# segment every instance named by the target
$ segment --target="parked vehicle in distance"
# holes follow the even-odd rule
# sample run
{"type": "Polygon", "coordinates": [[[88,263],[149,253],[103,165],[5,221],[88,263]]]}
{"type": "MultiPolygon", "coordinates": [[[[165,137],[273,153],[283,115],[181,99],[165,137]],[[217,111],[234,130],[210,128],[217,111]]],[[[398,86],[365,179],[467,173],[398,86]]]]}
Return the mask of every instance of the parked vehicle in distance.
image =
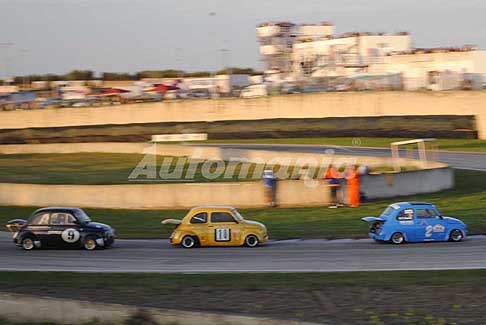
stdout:
{"type": "Polygon", "coordinates": [[[37,210],[30,216],[28,220],[16,219],[9,221],[6,226],[11,232],[15,244],[25,250],[32,250],[35,248],[83,248],[87,250],[93,250],[99,247],[108,248],[114,243],[114,229],[105,224],[92,222],[88,215],[81,209],[77,208],[61,207],[45,207],[37,210]]]}
{"type": "Polygon", "coordinates": [[[466,224],[455,218],[443,216],[433,204],[421,202],[402,202],[392,204],[378,217],[366,217],[361,220],[372,223],[369,229],[369,237],[379,241],[389,241],[395,244],[401,244],[406,242],[446,241],[458,242],[466,238],[468,232],[466,224]]]}
{"type": "Polygon", "coordinates": [[[266,227],[261,223],[244,219],[235,208],[227,206],[200,206],[190,210],[182,220],[172,219],[163,220],[162,225],[173,224],[177,226],[169,238],[172,245],[180,245],[185,248],[193,248],[199,246],[243,246],[254,247],[269,240],[266,227]]]}
{"type": "Polygon", "coordinates": [[[266,85],[260,84],[262,85],[251,85],[241,90],[240,95],[241,98],[252,98],[263,97],[268,96],[268,93],[266,85]]]}

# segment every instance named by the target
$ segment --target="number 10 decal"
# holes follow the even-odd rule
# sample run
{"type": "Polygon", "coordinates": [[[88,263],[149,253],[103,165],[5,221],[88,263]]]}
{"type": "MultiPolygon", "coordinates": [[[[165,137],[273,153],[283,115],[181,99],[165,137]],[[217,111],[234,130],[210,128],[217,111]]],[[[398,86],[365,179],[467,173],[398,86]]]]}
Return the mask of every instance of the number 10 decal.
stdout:
{"type": "Polygon", "coordinates": [[[215,241],[218,242],[226,242],[231,240],[231,230],[228,228],[219,228],[215,229],[215,241]]]}

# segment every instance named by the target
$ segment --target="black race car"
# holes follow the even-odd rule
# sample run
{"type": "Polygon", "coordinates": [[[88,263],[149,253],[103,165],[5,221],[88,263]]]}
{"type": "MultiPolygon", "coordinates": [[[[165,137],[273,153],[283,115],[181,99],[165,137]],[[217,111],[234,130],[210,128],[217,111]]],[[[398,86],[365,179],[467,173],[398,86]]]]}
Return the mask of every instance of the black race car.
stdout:
{"type": "Polygon", "coordinates": [[[109,248],[114,242],[114,229],[105,224],[92,222],[88,215],[80,208],[58,207],[48,207],[36,210],[27,221],[22,219],[17,219],[9,221],[6,226],[11,231],[15,244],[25,250],[31,250],[35,248],[47,247],[64,248],[83,248],[87,250],[93,250],[98,247],[109,248]]]}

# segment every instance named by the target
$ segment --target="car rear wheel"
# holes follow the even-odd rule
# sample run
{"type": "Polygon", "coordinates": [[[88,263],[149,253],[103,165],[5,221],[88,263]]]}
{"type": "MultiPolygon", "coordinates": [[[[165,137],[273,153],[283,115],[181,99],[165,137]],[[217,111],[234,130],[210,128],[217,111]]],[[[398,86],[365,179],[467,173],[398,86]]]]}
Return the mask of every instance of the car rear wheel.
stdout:
{"type": "Polygon", "coordinates": [[[450,241],[456,242],[460,242],[463,238],[463,234],[459,229],[455,229],[453,230],[452,230],[449,237],[450,241]]]}
{"type": "Polygon", "coordinates": [[[258,246],[259,242],[257,236],[253,235],[248,235],[245,239],[245,246],[250,247],[254,247],[258,246]]]}
{"type": "Polygon", "coordinates": [[[391,241],[392,243],[397,245],[401,244],[405,242],[405,239],[402,233],[396,232],[398,233],[394,233],[391,237],[391,241]]]}
{"type": "Polygon", "coordinates": [[[190,236],[185,236],[182,240],[181,245],[182,247],[187,248],[193,248],[197,246],[197,241],[196,237],[190,236]]]}
{"type": "Polygon", "coordinates": [[[94,237],[87,237],[84,242],[83,246],[85,250],[91,251],[96,249],[97,245],[96,240],[94,237]]]}
{"type": "Polygon", "coordinates": [[[34,249],[35,248],[34,239],[31,237],[26,237],[22,239],[21,245],[23,250],[29,251],[34,249]]]}

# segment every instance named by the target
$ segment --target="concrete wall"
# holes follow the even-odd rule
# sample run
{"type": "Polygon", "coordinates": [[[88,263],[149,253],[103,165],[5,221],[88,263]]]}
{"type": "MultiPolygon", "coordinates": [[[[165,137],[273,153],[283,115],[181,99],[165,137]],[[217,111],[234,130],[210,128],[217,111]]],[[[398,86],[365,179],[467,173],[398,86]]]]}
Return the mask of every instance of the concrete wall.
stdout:
{"type": "Polygon", "coordinates": [[[368,199],[378,199],[435,192],[452,188],[454,185],[454,171],[450,168],[439,168],[433,169],[412,171],[397,173],[374,175],[368,175],[361,178],[361,190],[368,199]]]}
{"type": "MultiPolygon", "coordinates": [[[[264,187],[261,181],[247,182],[157,184],[93,185],[49,185],[0,183],[0,205],[39,206],[59,205],[119,209],[166,209],[189,208],[199,205],[232,205],[238,207],[265,207],[264,187]]],[[[203,159],[226,160],[230,159],[256,161],[263,163],[279,163],[286,162],[290,165],[306,164],[327,166],[331,162],[335,164],[364,164],[370,166],[382,166],[391,164],[390,158],[380,157],[350,156],[258,150],[236,150],[211,147],[198,147],[175,145],[157,145],[154,153],[175,156],[193,156],[196,152],[197,158],[203,159]]],[[[430,162],[426,169],[401,173],[364,176],[362,180],[362,190],[368,198],[372,199],[435,192],[453,187],[453,171],[442,163],[430,162]]],[[[52,144],[4,145],[0,146],[0,154],[27,153],[117,152],[128,153],[141,153],[155,147],[145,143],[81,143],[79,144],[52,144]]],[[[328,204],[330,200],[330,190],[323,181],[286,180],[278,182],[277,203],[283,207],[320,206],[328,204]]],[[[411,159],[401,159],[401,165],[421,167],[421,162],[411,159]]]]}
{"type": "MultiPolygon", "coordinates": [[[[114,324],[120,324],[125,323],[126,319],[132,315],[137,311],[137,307],[117,304],[96,303],[66,299],[62,299],[12,294],[0,293],[0,317],[15,322],[37,322],[53,322],[61,324],[84,324],[91,322],[95,319],[99,322],[114,324]]],[[[297,323],[291,321],[275,320],[264,318],[197,312],[163,309],[145,308],[159,324],[169,324],[190,325],[197,324],[204,325],[223,324],[246,325],[288,325],[297,323]]],[[[310,323],[299,322],[299,324],[305,325],[310,323]]]]}
{"type": "MultiPolygon", "coordinates": [[[[185,209],[201,205],[229,205],[242,208],[256,208],[265,206],[264,187],[261,181],[253,182],[159,184],[121,185],[51,185],[0,183],[0,205],[35,206],[70,206],[117,209],[185,209]]],[[[321,206],[329,203],[329,189],[321,182],[315,187],[306,186],[303,181],[290,181],[279,181],[277,201],[279,205],[284,207],[303,206],[321,206]]]]}
{"type": "MultiPolygon", "coordinates": [[[[255,180],[255,182],[213,183],[156,184],[124,185],[49,185],[0,183],[0,205],[35,206],[52,206],[58,205],[99,208],[122,209],[187,209],[200,205],[229,205],[241,208],[257,208],[266,206],[263,183],[255,180]]],[[[438,168],[389,174],[369,175],[361,177],[361,190],[368,199],[379,199],[436,192],[454,187],[454,174],[451,168],[438,168]]],[[[280,207],[300,207],[323,206],[330,203],[330,193],[328,185],[321,180],[308,183],[302,180],[288,180],[278,182],[277,202],[280,207]]]]}
{"type": "Polygon", "coordinates": [[[478,130],[481,138],[486,139],[486,111],[483,106],[486,101],[486,92],[442,92],[438,93],[418,92],[363,92],[361,93],[340,93],[302,94],[251,99],[229,99],[186,101],[138,104],[108,107],[95,107],[8,111],[0,112],[0,129],[10,129],[56,127],[66,126],[169,122],[267,119],[272,118],[311,118],[334,117],[422,115],[475,115],[478,119],[478,130]]]}

